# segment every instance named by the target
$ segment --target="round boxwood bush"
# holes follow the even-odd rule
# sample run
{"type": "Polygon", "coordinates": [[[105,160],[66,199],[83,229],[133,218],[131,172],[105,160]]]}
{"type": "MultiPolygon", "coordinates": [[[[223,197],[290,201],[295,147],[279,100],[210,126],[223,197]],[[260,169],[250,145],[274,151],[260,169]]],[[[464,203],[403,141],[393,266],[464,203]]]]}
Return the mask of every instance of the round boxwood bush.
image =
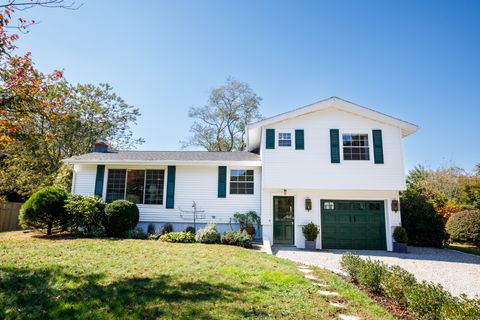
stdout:
{"type": "Polygon", "coordinates": [[[209,224],[204,228],[199,230],[197,233],[195,238],[197,242],[204,243],[220,243],[221,240],[221,236],[218,230],[214,224],[209,224]]]}
{"type": "Polygon", "coordinates": [[[44,229],[49,236],[54,232],[60,231],[65,229],[67,225],[68,217],[64,208],[65,202],[67,198],[67,193],[63,188],[57,187],[47,187],[35,193],[22,205],[19,218],[20,224],[23,228],[44,229]]]}
{"type": "Polygon", "coordinates": [[[407,243],[408,241],[408,236],[406,231],[405,228],[398,226],[394,229],[393,235],[393,239],[398,243],[407,243]]]}
{"type": "Polygon", "coordinates": [[[446,225],[446,229],[450,236],[450,239],[454,241],[475,243],[478,246],[480,246],[480,210],[468,210],[453,214],[448,220],[446,225]]]}
{"type": "Polygon", "coordinates": [[[138,223],[139,219],[139,211],[137,206],[133,203],[129,201],[123,200],[117,200],[110,203],[105,207],[105,215],[103,220],[103,224],[105,228],[107,235],[112,236],[124,236],[126,232],[135,228],[138,223]]]}

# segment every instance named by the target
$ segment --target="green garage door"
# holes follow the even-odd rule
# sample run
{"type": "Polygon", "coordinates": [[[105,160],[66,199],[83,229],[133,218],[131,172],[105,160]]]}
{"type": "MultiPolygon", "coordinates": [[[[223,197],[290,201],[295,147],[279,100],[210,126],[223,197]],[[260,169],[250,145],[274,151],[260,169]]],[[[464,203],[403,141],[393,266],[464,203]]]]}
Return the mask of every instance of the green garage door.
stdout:
{"type": "Polygon", "coordinates": [[[343,200],[321,200],[321,216],[322,248],[327,249],[357,249],[380,250],[386,250],[385,222],[384,205],[384,201],[365,201],[343,200]]]}

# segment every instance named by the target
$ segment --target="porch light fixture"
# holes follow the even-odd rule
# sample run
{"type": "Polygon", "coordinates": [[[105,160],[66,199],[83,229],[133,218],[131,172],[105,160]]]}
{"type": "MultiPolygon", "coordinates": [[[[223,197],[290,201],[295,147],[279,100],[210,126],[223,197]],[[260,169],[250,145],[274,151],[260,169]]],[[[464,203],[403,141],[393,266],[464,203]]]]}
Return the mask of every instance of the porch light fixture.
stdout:
{"type": "Polygon", "coordinates": [[[310,198],[306,198],[305,201],[305,210],[309,211],[312,210],[312,202],[310,198]]]}
{"type": "Polygon", "coordinates": [[[285,195],[287,195],[287,189],[283,189],[284,196],[285,195]]]}
{"type": "Polygon", "coordinates": [[[391,201],[391,207],[392,211],[397,212],[399,211],[399,201],[396,199],[395,199],[391,201]]]}

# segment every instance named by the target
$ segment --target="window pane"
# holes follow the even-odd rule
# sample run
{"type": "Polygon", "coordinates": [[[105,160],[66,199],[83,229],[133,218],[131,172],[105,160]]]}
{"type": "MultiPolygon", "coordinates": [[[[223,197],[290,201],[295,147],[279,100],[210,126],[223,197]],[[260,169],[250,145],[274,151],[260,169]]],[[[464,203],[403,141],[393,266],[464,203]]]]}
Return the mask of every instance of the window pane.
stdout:
{"type": "Polygon", "coordinates": [[[164,180],[164,170],[146,170],[146,180],[145,187],[146,185],[145,194],[145,204],[163,204],[164,180]]]}
{"type": "Polygon", "coordinates": [[[106,197],[106,202],[111,202],[115,200],[124,199],[125,193],[125,187],[126,169],[109,169],[108,172],[107,186],[106,197]]]}
{"type": "Polygon", "coordinates": [[[291,146],[291,133],[279,133],[278,136],[278,144],[279,146],[283,146],[287,147],[291,146]]]}
{"type": "Polygon", "coordinates": [[[254,170],[240,170],[230,170],[230,194],[254,194],[254,170]]]}
{"type": "Polygon", "coordinates": [[[126,200],[130,201],[136,204],[140,204],[143,203],[144,183],[145,174],[145,170],[128,170],[127,177],[127,183],[126,200]]]}
{"type": "Polygon", "coordinates": [[[368,135],[364,134],[345,134],[342,136],[343,146],[343,156],[344,160],[369,160],[368,135]]]}

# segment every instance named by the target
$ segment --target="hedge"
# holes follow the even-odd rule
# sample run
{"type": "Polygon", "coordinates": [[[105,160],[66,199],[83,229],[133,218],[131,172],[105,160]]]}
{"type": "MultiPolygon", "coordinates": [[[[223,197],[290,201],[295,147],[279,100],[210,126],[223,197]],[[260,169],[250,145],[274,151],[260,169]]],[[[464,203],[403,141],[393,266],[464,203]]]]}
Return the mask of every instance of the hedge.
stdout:
{"type": "Polygon", "coordinates": [[[480,298],[471,299],[464,295],[459,297],[455,297],[443,289],[441,285],[425,281],[421,282],[417,282],[412,274],[397,266],[389,267],[379,261],[365,260],[356,255],[348,253],[343,255],[340,263],[343,271],[345,271],[352,281],[373,292],[383,295],[392,301],[406,308],[411,315],[418,319],[436,319],[440,320],[455,319],[480,319],[480,298]]]}

